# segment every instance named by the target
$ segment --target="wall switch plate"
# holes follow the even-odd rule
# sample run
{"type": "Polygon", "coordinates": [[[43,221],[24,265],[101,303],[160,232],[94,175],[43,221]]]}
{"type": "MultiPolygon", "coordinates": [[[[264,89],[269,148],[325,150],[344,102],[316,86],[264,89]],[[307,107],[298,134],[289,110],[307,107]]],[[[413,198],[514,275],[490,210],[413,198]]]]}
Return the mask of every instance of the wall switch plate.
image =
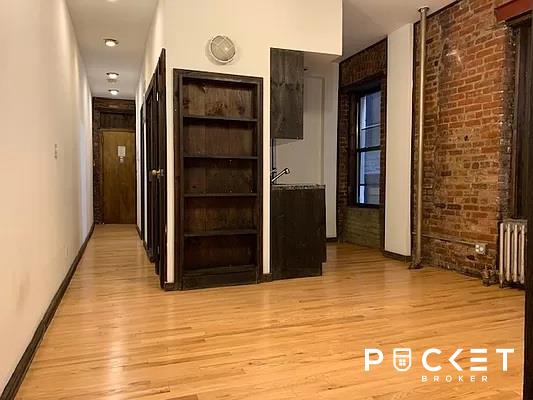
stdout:
{"type": "Polygon", "coordinates": [[[477,243],[475,246],[476,255],[477,254],[482,255],[486,255],[487,249],[487,245],[483,243],[477,243]]]}

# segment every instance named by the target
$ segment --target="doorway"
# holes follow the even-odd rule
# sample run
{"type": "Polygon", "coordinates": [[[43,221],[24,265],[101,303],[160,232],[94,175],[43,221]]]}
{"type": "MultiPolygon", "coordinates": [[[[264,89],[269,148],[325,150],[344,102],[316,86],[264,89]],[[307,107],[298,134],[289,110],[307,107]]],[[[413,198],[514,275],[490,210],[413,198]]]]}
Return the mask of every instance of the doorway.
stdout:
{"type": "Polygon", "coordinates": [[[136,128],[135,101],[133,100],[93,97],[92,104],[93,146],[93,202],[94,224],[100,224],[104,223],[104,203],[103,172],[103,132],[108,130],[129,131],[133,132],[136,128]]]}
{"type": "Polygon", "coordinates": [[[106,224],[135,224],[136,220],[136,199],[135,132],[126,130],[102,130],[102,137],[103,171],[103,222],[106,224]]]}

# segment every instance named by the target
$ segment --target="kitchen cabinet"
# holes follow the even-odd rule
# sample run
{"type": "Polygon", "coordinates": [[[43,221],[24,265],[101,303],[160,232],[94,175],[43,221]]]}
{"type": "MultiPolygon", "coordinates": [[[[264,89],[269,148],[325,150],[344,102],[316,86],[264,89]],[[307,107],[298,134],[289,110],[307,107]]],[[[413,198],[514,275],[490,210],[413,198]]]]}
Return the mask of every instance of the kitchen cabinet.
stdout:
{"type": "Polygon", "coordinates": [[[299,51],[271,48],[271,55],[271,138],[286,139],[303,139],[303,112],[304,68],[304,53],[299,51]]]}
{"type": "Polygon", "coordinates": [[[322,263],[326,261],[326,232],[325,209],[325,187],[321,185],[280,185],[272,185],[271,198],[271,262],[272,276],[274,280],[281,279],[307,277],[322,275],[322,263]]]}

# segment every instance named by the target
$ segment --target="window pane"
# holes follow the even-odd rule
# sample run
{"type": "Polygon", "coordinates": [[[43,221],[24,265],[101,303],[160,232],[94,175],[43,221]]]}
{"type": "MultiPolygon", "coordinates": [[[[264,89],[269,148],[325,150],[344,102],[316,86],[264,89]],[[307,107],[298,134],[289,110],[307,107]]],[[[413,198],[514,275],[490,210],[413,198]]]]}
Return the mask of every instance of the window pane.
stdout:
{"type": "Polygon", "coordinates": [[[360,149],[369,147],[380,146],[380,124],[372,127],[366,128],[360,130],[359,147],[360,149]]]}
{"type": "Polygon", "coordinates": [[[379,186],[361,186],[360,189],[360,193],[359,202],[360,204],[379,205],[379,186]]]}
{"type": "Polygon", "coordinates": [[[359,153],[359,158],[358,162],[359,170],[359,198],[357,202],[367,204],[379,204],[380,165],[380,150],[359,153]]]}
{"type": "Polygon", "coordinates": [[[360,101],[360,129],[362,129],[376,125],[380,124],[381,112],[381,92],[376,92],[362,97],[360,101]]]}
{"type": "Polygon", "coordinates": [[[359,185],[379,185],[380,169],[380,150],[375,150],[377,151],[372,151],[360,153],[360,178],[359,185]]]}
{"type": "Polygon", "coordinates": [[[360,99],[359,142],[358,147],[361,148],[371,147],[380,145],[380,133],[381,111],[381,93],[380,91],[364,96],[360,99]]]}

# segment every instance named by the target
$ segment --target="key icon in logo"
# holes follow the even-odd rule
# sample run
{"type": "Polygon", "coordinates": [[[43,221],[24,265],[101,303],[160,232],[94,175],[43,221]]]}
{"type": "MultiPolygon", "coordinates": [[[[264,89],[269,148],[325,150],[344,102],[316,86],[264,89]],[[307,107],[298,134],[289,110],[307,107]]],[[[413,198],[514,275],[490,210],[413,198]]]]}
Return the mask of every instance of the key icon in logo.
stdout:
{"type": "Polygon", "coordinates": [[[399,372],[404,372],[408,371],[411,367],[412,358],[412,354],[411,349],[407,348],[397,348],[399,349],[394,349],[393,354],[393,358],[394,368],[399,372]]]}

